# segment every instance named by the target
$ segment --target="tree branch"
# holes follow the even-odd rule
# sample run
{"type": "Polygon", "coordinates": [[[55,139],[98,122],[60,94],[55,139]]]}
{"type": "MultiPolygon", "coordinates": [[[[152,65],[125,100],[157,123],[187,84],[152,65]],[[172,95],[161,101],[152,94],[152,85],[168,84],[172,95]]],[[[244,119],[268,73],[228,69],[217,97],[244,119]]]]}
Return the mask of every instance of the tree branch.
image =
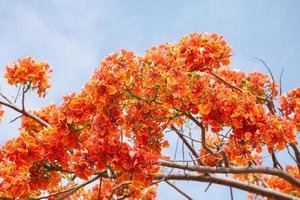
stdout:
{"type": "Polygon", "coordinates": [[[300,199],[296,197],[291,195],[279,192],[274,190],[261,187],[256,185],[235,180],[221,177],[202,175],[182,174],[174,174],[170,175],[166,174],[157,174],[155,178],[160,179],[164,178],[166,180],[178,180],[191,181],[206,182],[218,184],[228,186],[246,191],[265,196],[277,199],[286,200],[291,200],[295,199],[299,200],[300,199]]]}
{"type": "Polygon", "coordinates": [[[199,165],[203,165],[203,164],[196,151],[193,147],[186,139],[182,133],[180,133],[180,132],[176,127],[172,125],[171,128],[179,137],[187,147],[190,151],[197,161],[199,165]]]}
{"type": "Polygon", "coordinates": [[[183,134],[174,126],[172,124],[171,128],[179,137],[187,147],[193,155],[193,156],[197,158],[198,157],[199,157],[197,153],[193,147],[191,145],[185,138],[183,134]]]}
{"type": "MultiPolygon", "coordinates": [[[[237,90],[242,93],[245,92],[240,88],[227,81],[218,75],[214,73],[211,72],[212,75],[216,77],[216,78],[220,80],[227,85],[237,90]]],[[[256,96],[256,98],[263,101],[270,102],[269,99],[266,98],[261,96],[256,96]]]]}
{"type": "Polygon", "coordinates": [[[43,126],[47,127],[51,127],[52,126],[40,118],[35,115],[24,110],[19,108],[14,105],[13,104],[2,101],[0,101],[0,105],[1,104],[14,110],[24,115],[25,116],[30,118],[37,122],[43,126]]]}
{"type": "Polygon", "coordinates": [[[203,124],[193,117],[190,113],[184,112],[185,117],[186,116],[194,122],[201,130],[201,140],[202,148],[206,150],[209,154],[215,155],[219,153],[221,153],[221,154],[223,158],[224,163],[226,167],[229,167],[229,162],[226,154],[223,148],[221,146],[220,149],[218,151],[214,151],[209,148],[206,143],[206,131],[203,125],[203,124]]]}
{"type": "Polygon", "coordinates": [[[279,166],[280,169],[284,169],[283,168],[276,157],[274,150],[272,150],[274,152],[271,153],[272,163],[273,161],[273,166],[274,168],[278,168],[279,166]]]}
{"type": "Polygon", "coordinates": [[[115,187],[113,189],[108,199],[108,200],[112,200],[113,198],[113,196],[116,190],[126,185],[131,184],[131,181],[129,181],[127,182],[121,183],[115,187]]]}
{"type": "Polygon", "coordinates": [[[255,167],[257,166],[249,167],[218,167],[198,166],[189,166],[168,161],[163,160],[159,160],[159,164],[162,166],[174,168],[191,171],[206,173],[220,173],[227,174],[225,173],[236,174],[240,174],[255,173],[273,175],[282,178],[293,185],[300,187],[300,180],[294,177],[288,173],[276,168],[264,167],[255,167]]]}
{"type": "Polygon", "coordinates": [[[97,199],[100,200],[101,196],[101,192],[102,182],[102,177],[100,177],[99,186],[98,191],[98,195],[97,199]]]}
{"type": "Polygon", "coordinates": [[[101,174],[99,174],[90,180],[83,183],[72,188],[70,188],[66,190],[54,193],[47,196],[41,197],[34,199],[37,200],[48,199],[48,198],[57,196],[61,194],[66,194],[61,197],[58,198],[61,200],[62,200],[67,197],[71,195],[77,191],[78,190],[93,182],[97,180],[101,177],[102,177],[101,174]]]}

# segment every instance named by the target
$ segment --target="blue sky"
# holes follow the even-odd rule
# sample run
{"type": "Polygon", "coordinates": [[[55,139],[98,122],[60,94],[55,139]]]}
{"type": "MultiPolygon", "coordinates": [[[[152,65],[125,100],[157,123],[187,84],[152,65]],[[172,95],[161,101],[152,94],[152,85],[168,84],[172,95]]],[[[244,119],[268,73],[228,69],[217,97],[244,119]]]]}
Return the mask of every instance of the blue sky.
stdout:
{"type": "MultiPolygon", "coordinates": [[[[45,99],[40,100],[33,94],[27,101],[28,106],[32,108],[38,108],[51,102],[60,103],[63,95],[73,91],[79,91],[104,56],[121,48],[131,50],[142,55],[146,49],[162,42],[175,42],[183,35],[192,32],[215,32],[223,35],[233,49],[232,67],[248,71],[258,70],[266,71],[262,64],[254,62],[253,58],[260,57],[267,63],[272,70],[276,78],[278,79],[281,68],[285,69],[283,79],[283,92],[299,86],[299,78],[300,70],[299,66],[300,50],[300,1],[294,0],[281,1],[277,0],[229,0],[225,1],[219,0],[178,1],[174,0],[167,1],[123,0],[97,1],[75,0],[50,0],[46,1],[36,0],[18,1],[0,0],[0,73],[4,73],[4,66],[13,60],[29,55],[39,60],[46,60],[54,69],[51,82],[53,86],[45,99]]],[[[186,183],[178,185],[185,189],[194,199],[230,199],[229,188],[212,186],[207,193],[202,192],[206,185],[199,183],[186,183]]],[[[1,143],[17,134],[16,128],[19,122],[8,126],[8,121],[14,117],[16,113],[8,112],[1,126],[0,137],[1,143]]],[[[182,199],[182,197],[164,184],[159,191],[159,199],[182,199]]],[[[5,82],[1,80],[1,90],[13,96],[16,90],[6,87],[5,82]]],[[[235,191],[236,200],[245,195],[235,191]]]]}

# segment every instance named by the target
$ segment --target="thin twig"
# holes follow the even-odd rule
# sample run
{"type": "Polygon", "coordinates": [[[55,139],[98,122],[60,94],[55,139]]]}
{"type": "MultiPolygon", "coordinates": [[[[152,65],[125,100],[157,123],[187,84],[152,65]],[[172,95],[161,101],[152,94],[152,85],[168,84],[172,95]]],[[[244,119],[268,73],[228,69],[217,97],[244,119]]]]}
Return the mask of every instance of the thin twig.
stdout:
{"type": "Polygon", "coordinates": [[[227,138],[229,133],[231,132],[232,128],[230,128],[223,137],[220,142],[221,144],[225,139],[226,138],[227,138]]]}
{"type": "Polygon", "coordinates": [[[298,149],[296,145],[294,144],[290,144],[290,145],[292,148],[294,152],[296,159],[297,163],[296,161],[298,169],[299,173],[300,171],[300,154],[298,149]]]}
{"type": "Polygon", "coordinates": [[[262,63],[266,68],[270,75],[273,83],[272,84],[272,88],[273,86],[272,90],[272,94],[271,98],[273,98],[274,94],[273,95],[273,91],[275,88],[275,80],[273,74],[271,70],[268,66],[264,60],[258,57],[255,58],[262,63]]]}
{"type": "Polygon", "coordinates": [[[14,99],[14,103],[16,103],[20,93],[21,87],[20,85],[18,88],[18,89],[17,93],[14,99]]]}
{"type": "Polygon", "coordinates": [[[233,191],[232,187],[230,185],[229,189],[230,187],[230,192],[231,200],[234,200],[233,191]]]}
{"type": "Polygon", "coordinates": [[[69,189],[54,193],[47,196],[40,197],[35,199],[36,200],[48,199],[48,198],[57,196],[62,194],[66,194],[61,197],[58,199],[62,200],[67,197],[71,195],[81,188],[84,187],[89,184],[97,180],[98,178],[99,180],[100,175],[100,174],[96,176],[90,180],[83,183],[74,187],[70,188],[69,189]]]}
{"type": "Polygon", "coordinates": [[[192,198],[184,192],[178,188],[178,187],[171,183],[167,180],[165,180],[165,182],[178,192],[183,195],[186,199],[191,200],[192,200],[192,198]]]}
{"type": "Polygon", "coordinates": [[[194,148],[193,142],[201,143],[201,141],[199,140],[197,140],[193,138],[182,133],[183,136],[191,140],[192,146],[194,148]]]}
{"type": "Polygon", "coordinates": [[[274,168],[278,168],[279,166],[280,169],[284,169],[283,168],[276,157],[275,152],[274,154],[274,150],[271,154],[271,157],[273,162],[273,166],[274,168]]]}
{"type": "MultiPolygon", "coordinates": [[[[239,92],[243,93],[244,91],[240,88],[227,81],[218,75],[212,72],[211,73],[212,75],[216,77],[216,78],[220,80],[227,85],[233,88],[234,89],[238,90],[239,92]]],[[[268,102],[270,101],[266,98],[261,96],[256,96],[257,99],[268,102]]]]}
{"type": "Polygon", "coordinates": [[[211,74],[217,78],[218,79],[222,81],[222,82],[235,89],[242,93],[243,93],[243,90],[240,88],[227,81],[218,75],[214,73],[211,72],[211,74]]]}
{"type": "Polygon", "coordinates": [[[22,117],[24,115],[20,115],[16,117],[10,121],[8,122],[11,123],[22,117]]]}
{"type": "MultiPolygon", "coordinates": [[[[194,148],[191,145],[180,132],[176,127],[172,125],[171,128],[179,137],[187,147],[196,159],[198,156],[198,155],[194,148]]],[[[203,164],[199,158],[197,161],[197,162],[202,165],[203,165],[203,164]]]]}
{"type": "Polygon", "coordinates": [[[282,68],[280,73],[279,84],[279,96],[283,95],[282,94],[282,80],[284,69],[285,68],[282,68]]]}
{"type": "Polygon", "coordinates": [[[295,162],[297,163],[297,161],[293,155],[292,155],[290,151],[289,146],[286,146],[287,151],[288,153],[294,161],[295,162]]]}
{"type": "Polygon", "coordinates": [[[229,166],[229,162],[225,152],[222,147],[218,147],[221,148],[217,151],[214,151],[209,148],[206,143],[206,132],[204,127],[202,123],[203,122],[200,122],[196,119],[189,113],[184,112],[184,114],[196,124],[201,130],[201,138],[202,148],[208,152],[210,154],[215,155],[219,153],[222,155],[225,166],[229,166]]]}
{"type": "Polygon", "coordinates": [[[209,183],[205,189],[204,192],[207,192],[208,190],[212,184],[213,183],[209,183]]]}
{"type": "Polygon", "coordinates": [[[4,99],[9,103],[11,104],[12,103],[6,96],[1,93],[0,92],[0,96],[4,99]]]}

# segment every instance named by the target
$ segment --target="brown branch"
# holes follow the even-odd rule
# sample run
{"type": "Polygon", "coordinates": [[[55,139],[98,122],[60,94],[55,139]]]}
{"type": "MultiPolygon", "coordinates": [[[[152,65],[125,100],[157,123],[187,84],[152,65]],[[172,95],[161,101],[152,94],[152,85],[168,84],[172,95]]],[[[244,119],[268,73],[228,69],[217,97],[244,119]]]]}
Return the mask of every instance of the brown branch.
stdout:
{"type": "Polygon", "coordinates": [[[257,166],[249,167],[223,167],[193,166],[189,166],[163,160],[160,160],[159,163],[162,166],[180,169],[184,170],[191,171],[206,173],[220,173],[227,174],[225,173],[236,174],[240,174],[255,173],[273,175],[282,178],[293,185],[300,187],[300,180],[294,177],[288,173],[279,169],[275,168],[267,167],[255,167],[257,166]]]}
{"type": "Polygon", "coordinates": [[[197,140],[193,138],[182,133],[181,132],[182,136],[183,136],[191,140],[192,144],[191,144],[194,149],[193,142],[200,143],[202,142],[199,140],[197,140]]]}
{"type": "MultiPolygon", "coordinates": [[[[216,77],[216,78],[220,80],[227,85],[237,90],[242,93],[245,92],[240,88],[227,81],[218,75],[214,73],[211,72],[212,75],[216,77]]],[[[270,101],[266,98],[261,96],[256,96],[257,99],[268,102],[270,101]]]]}
{"type": "Polygon", "coordinates": [[[198,155],[194,148],[192,147],[190,143],[186,140],[184,136],[176,127],[172,125],[171,128],[180,138],[187,147],[191,152],[192,153],[194,157],[198,157],[198,155]]]}
{"type": "Polygon", "coordinates": [[[231,167],[230,166],[228,159],[228,158],[225,151],[223,150],[225,149],[221,149],[220,152],[223,158],[226,169],[227,168],[231,167]]]}
{"type": "Polygon", "coordinates": [[[300,154],[298,149],[296,145],[294,144],[290,144],[295,154],[296,159],[297,163],[298,170],[300,173],[300,154]]]}
{"type": "Polygon", "coordinates": [[[98,175],[96,176],[90,180],[83,183],[79,185],[74,188],[73,188],[67,192],[68,193],[59,198],[59,200],[62,200],[69,196],[70,196],[80,189],[93,182],[97,180],[102,176],[98,175]]]}
{"type": "Polygon", "coordinates": [[[166,180],[178,180],[189,181],[206,182],[213,183],[226,186],[230,186],[233,188],[235,188],[261,195],[277,199],[286,200],[298,199],[299,200],[300,199],[296,197],[288,194],[283,193],[270,189],[261,187],[256,185],[235,180],[221,177],[211,176],[202,175],[182,174],[174,174],[170,175],[166,174],[157,174],[155,178],[160,179],[164,178],[166,180]]]}
{"type": "Polygon", "coordinates": [[[100,177],[99,183],[98,194],[98,198],[96,199],[100,200],[101,196],[101,192],[102,182],[102,177],[100,177]]]}
{"type": "MultiPolygon", "coordinates": [[[[186,139],[183,135],[176,127],[172,125],[171,128],[179,137],[187,147],[196,159],[197,158],[199,157],[199,156],[195,150],[191,145],[186,139]]],[[[204,165],[203,164],[200,159],[197,159],[197,161],[200,165],[204,165]]]]}
{"type": "Polygon", "coordinates": [[[58,198],[61,200],[62,200],[67,197],[71,195],[77,191],[78,190],[95,181],[101,177],[101,174],[99,174],[93,178],[92,179],[81,184],[76,186],[63,191],[58,192],[51,194],[47,196],[40,197],[35,199],[36,200],[48,199],[48,198],[57,196],[61,194],[65,194],[61,197],[58,198]],[[68,193],[66,194],[64,193],[68,193]]]}
{"type": "Polygon", "coordinates": [[[242,93],[243,93],[243,90],[240,88],[227,81],[218,75],[214,73],[211,72],[211,74],[215,77],[220,80],[227,85],[237,90],[242,93]]]}
{"type": "MultiPolygon", "coordinates": [[[[158,174],[154,176],[154,180],[178,180],[195,181],[213,183],[228,186],[250,192],[260,195],[271,197],[279,199],[299,199],[299,198],[267,188],[265,188],[258,186],[231,179],[216,176],[208,175],[195,175],[184,173],[186,174],[158,174]]],[[[196,171],[208,173],[233,173],[231,174],[241,173],[244,171],[248,173],[261,173],[273,175],[276,175],[283,178],[293,184],[299,186],[300,184],[298,180],[291,176],[287,173],[274,168],[262,167],[242,167],[218,168],[210,167],[194,166],[180,165],[173,163],[164,161],[160,161],[161,166],[167,166],[171,165],[170,167],[181,169],[182,168],[188,171],[196,171]]],[[[93,181],[97,180],[99,177],[103,177],[108,178],[107,172],[99,172],[95,178],[89,181],[84,183],[86,185],[93,181]]],[[[69,189],[68,191],[64,191],[60,192],[60,194],[71,191],[73,195],[73,190],[77,190],[77,188],[81,186],[79,184],[77,187],[69,189]]],[[[36,199],[36,200],[49,198],[47,197],[49,196],[36,199]]],[[[53,194],[50,197],[54,196],[59,194],[53,194]]],[[[115,176],[111,178],[116,178],[115,176]]]]}
{"type": "Polygon", "coordinates": [[[220,149],[218,151],[214,151],[209,148],[206,143],[206,131],[203,125],[203,124],[193,117],[190,113],[184,112],[184,115],[188,117],[190,119],[200,128],[201,132],[201,140],[202,148],[206,150],[209,154],[215,155],[219,153],[221,153],[221,154],[223,158],[224,163],[226,167],[229,167],[229,162],[226,154],[223,148],[221,146],[220,149]]]}
{"type": "Polygon", "coordinates": [[[276,156],[274,151],[272,150],[274,152],[271,153],[272,163],[273,161],[273,166],[274,168],[278,168],[278,167],[282,169],[283,169],[283,168],[279,162],[276,156]]]}
{"type": "Polygon", "coordinates": [[[0,92],[0,96],[6,100],[7,102],[11,104],[12,103],[6,96],[1,93],[0,92]]]}
{"type": "Polygon", "coordinates": [[[47,127],[51,127],[52,126],[40,118],[35,115],[24,110],[19,108],[16,106],[12,104],[2,101],[0,101],[0,105],[1,104],[14,110],[22,114],[27,117],[32,119],[37,122],[43,126],[47,127]]]}
{"type": "Polygon", "coordinates": [[[184,112],[185,117],[186,116],[194,122],[201,130],[201,140],[202,146],[207,152],[211,154],[215,154],[215,152],[210,149],[206,144],[206,140],[205,133],[206,132],[204,127],[201,122],[200,122],[196,119],[190,114],[186,112],[184,112]]]}
{"type": "Polygon", "coordinates": [[[297,163],[297,161],[295,157],[294,157],[290,151],[288,144],[286,147],[288,153],[294,162],[297,163]]]}
{"type": "Polygon", "coordinates": [[[131,181],[127,181],[129,182],[125,182],[120,184],[115,187],[114,188],[111,193],[108,199],[108,200],[112,200],[113,198],[113,196],[115,192],[117,189],[122,187],[131,183],[131,181]]]}
{"type": "Polygon", "coordinates": [[[22,90],[22,101],[21,99],[22,105],[22,110],[25,110],[25,95],[29,90],[31,86],[31,80],[27,85],[23,85],[22,90]]]}
{"type": "Polygon", "coordinates": [[[25,90],[26,92],[25,85],[23,85],[22,92],[22,101],[21,99],[22,105],[22,109],[24,112],[25,108],[25,92],[26,94],[25,90]]]}
{"type": "Polygon", "coordinates": [[[176,186],[168,181],[169,180],[166,180],[164,181],[174,189],[185,197],[187,198],[185,199],[191,200],[193,199],[184,192],[176,186]]]}
{"type": "Polygon", "coordinates": [[[233,191],[232,187],[231,186],[229,187],[230,189],[231,200],[234,200],[233,191]]]}
{"type": "Polygon", "coordinates": [[[205,189],[204,192],[207,192],[210,187],[211,187],[212,183],[209,183],[205,189]]]}
{"type": "Polygon", "coordinates": [[[20,115],[16,117],[10,121],[8,122],[11,123],[17,120],[23,116],[24,115],[20,115]]]}

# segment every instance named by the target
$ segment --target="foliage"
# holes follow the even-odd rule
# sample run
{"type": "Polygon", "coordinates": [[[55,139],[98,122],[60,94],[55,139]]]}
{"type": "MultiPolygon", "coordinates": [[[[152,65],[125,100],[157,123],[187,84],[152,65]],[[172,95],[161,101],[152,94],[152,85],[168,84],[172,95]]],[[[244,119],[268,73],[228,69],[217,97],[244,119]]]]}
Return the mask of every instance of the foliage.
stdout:
{"type": "Polygon", "coordinates": [[[297,134],[300,130],[300,87],[283,95],[278,96],[278,86],[270,76],[259,72],[246,73],[229,67],[232,51],[221,35],[213,34],[203,34],[194,33],[184,37],[176,44],[165,43],[147,50],[144,56],[139,56],[130,51],[122,50],[106,57],[80,92],[66,95],[61,105],[52,104],[36,111],[26,111],[25,106],[25,96],[29,90],[36,91],[40,97],[45,97],[48,88],[51,69],[48,64],[36,61],[29,56],[7,66],[5,77],[10,85],[22,88],[21,109],[3,94],[1,104],[22,113],[20,135],[2,145],[0,153],[0,196],[5,199],[125,199],[156,199],[156,188],[164,180],[187,198],[191,198],[168,180],[189,180],[221,184],[251,192],[250,198],[255,198],[259,195],[271,198],[288,199],[300,196],[300,183],[299,176],[300,156],[297,146],[297,134]],[[163,154],[162,150],[173,143],[164,138],[171,130],[174,137],[178,136],[186,146],[193,160],[186,159],[180,162],[163,154]],[[293,147],[295,164],[283,168],[275,154],[289,147],[293,147]],[[268,167],[263,163],[262,156],[264,149],[272,158],[274,166],[268,167]],[[198,128],[192,132],[199,138],[188,136],[187,124],[193,124],[198,128]],[[182,173],[165,173],[168,168],[181,170],[182,173]],[[91,183],[95,185],[88,190],[85,186],[91,183]],[[200,148],[194,147],[193,142],[199,142],[200,148]],[[276,99],[280,100],[280,106],[276,105],[276,99]],[[229,177],[219,174],[232,174],[229,177]]]}

